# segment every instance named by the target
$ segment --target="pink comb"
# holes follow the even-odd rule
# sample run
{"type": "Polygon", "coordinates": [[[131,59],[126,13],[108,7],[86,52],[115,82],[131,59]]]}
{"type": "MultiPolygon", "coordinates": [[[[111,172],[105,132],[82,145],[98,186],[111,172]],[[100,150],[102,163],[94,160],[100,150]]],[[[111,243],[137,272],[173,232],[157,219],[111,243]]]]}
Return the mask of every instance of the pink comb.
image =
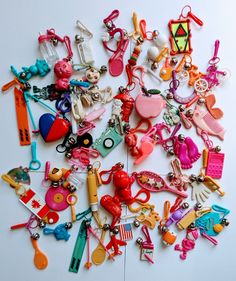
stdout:
{"type": "Polygon", "coordinates": [[[203,130],[204,131],[208,133],[209,135],[216,136],[222,140],[224,140],[225,129],[219,124],[217,120],[213,118],[211,114],[207,111],[202,110],[202,107],[198,105],[196,105],[192,119],[197,129],[197,132],[200,136],[203,130]]]}

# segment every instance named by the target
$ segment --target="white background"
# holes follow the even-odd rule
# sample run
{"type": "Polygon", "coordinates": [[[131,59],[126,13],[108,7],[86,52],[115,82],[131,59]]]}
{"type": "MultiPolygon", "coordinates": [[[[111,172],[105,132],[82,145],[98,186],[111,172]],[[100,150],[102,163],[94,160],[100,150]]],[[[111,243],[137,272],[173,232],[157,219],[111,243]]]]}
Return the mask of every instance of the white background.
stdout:
{"type": "MultiPolygon", "coordinates": [[[[155,229],[151,233],[155,248],[155,265],[139,261],[139,250],[134,241],[140,234],[140,228],[134,230],[134,240],[128,243],[127,247],[123,248],[124,254],[117,257],[115,262],[106,261],[102,266],[93,266],[88,272],[83,266],[86,260],[86,251],[78,274],[69,273],[68,269],[79,226],[78,222],[70,232],[71,236],[69,242],[57,241],[52,236],[48,237],[43,236],[39,241],[40,248],[47,253],[49,264],[47,269],[41,272],[36,269],[33,264],[33,250],[26,230],[22,229],[13,232],[8,229],[14,224],[24,222],[28,219],[29,213],[18,201],[12,189],[1,181],[0,188],[0,212],[1,216],[0,225],[0,279],[5,281],[14,280],[79,280],[94,280],[98,279],[118,281],[127,280],[158,280],[163,281],[188,279],[192,281],[221,280],[231,281],[235,280],[235,233],[236,229],[234,220],[236,208],[235,201],[236,190],[235,185],[235,89],[234,85],[235,67],[235,39],[234,20],[236,7],[234,0],[222,1],[218,0],[198,1],[143,1],[73,1],[45,1],[9,0],[0,2],[1,66],[0,85],[4,84],[13,78],[9,70],[11,63],[18,69],[22,66],[30,66],[40,56],[37,41],[38,32],[43,32],[47,29],[53,27],[59,35],[68,34],[73,39],[77,31],[75,25],[77,19],[81,20],[94,33],[93,48],[97,68],[106,63],[111,53],[105,52],[100,40],[103,31],[102,20],[114,9],[120,9],[120,17],[115,21],[116,25],[132,31],[132,12],[136,10],[139,19],[146,18],[148,31],[156,29],[168,34],[167,24],[170,19],[177,19],[184,4],[190,4],[194,13],[203,20],[204,26],[200,29],[193,23],[191,28],[192,32],[193,60],[203,72],[207,66],[207,62],[213,53],[213,46],[216,39],[221,40],[219,55],[221,59],[220,66],[231,70],[231,79],[215,91],[218,104],[226,114],[221,122],[228,130],[223,143],[212,137],[215,145],[220,144],[226,154],[224,174],[221,183],[226,193],[225,198],[219,198],[217,194],[212,194],[206,205],[219,204],[231,210],[230,219],[231,225],[217,237],[219,244],[216,248],[202,238],[197,241],[195,250],[190,252],[186,261],[179,260],[179,252],[174,251],[172,247],[166,249],[161,246],[160,238],[155,229]]],[[[0,174],[20,165],[27,166],[30,160],[30,147],[20,147],[16,123],[13,92],[10,91],[0,97],[0,127],[1,137],[0,153],[1,157],[0,174]]],[[[39,136],[38,141],[38,156],[44,165],[47,160],[51,161],[52,167],[68,167],[64,160],[63,155],[59,155],[55,150],[55,144],[45,144],[39,136]]],[[[149,169],[165,176],[169,171],[169,162],[161,149],[157,147],[155,151],[137,170],[149,169]]],[[[122,144],[101,163],[104,170],[119,161],[125,163],[125,167],[130,173],[133,169],[132,159],[126,157],[126,150],[122,144]]],[[[176,196],[166,193],[152,195],[151,202],[155,204],[158,211],[162,214],[164,200],[168,199],[172,204],[176,196]]],[[[112,79],[108,74],[101,80],[100,87],[111,85],[115,92],[119,86],[125,84],[125,75],[112,79]]],[[[31,173],[32,187],[44,196],[45,190],[40,184],[44,173],[31,173]]],[[[85,185],[78,190],[79,201],[77,212],[83,211],[88,205],[85,185]]],[[[31,84],[43,86],[54,82],[52,71],[45,79],[32,78],[31,84]]],[[[111,111],[108,105],[105,116],[93,133],[96,138],[105,127],[111,111]]],[[[188,134],[194,137],[201,150],[204,145],[193,128],[188,134]]],[[[39,106],[32,103],[36,120],[45,111],[39,106]]],[[[113,194],[113,186],[102,186],[99,191],[100,196],[108,192],[113,194]]],[[[67,210],[61,214],[61,222],[69,221],[71,213],[67,210]]],[[[198,172],[201,164],[200,159],[192,171],[198,172]]],[[[91,246],[92,250],[97,246],[97,242],[92,237],[91,246]]],[[[147,87],[158,87],[147,79],[147,87]]],[[[78,61],[78,55],[74,47],[74,62],[78,61]]],[[[185,233],[179,233],[178,242],[183,239],[185,233]]],[[[161,87],[162,91],[169,86],[166,84],[161,87]]],[[[126,55],[126,62],[129,55],[129,50],[126,55]]],[[[174,225],[172,229],[178,232],[174,225]]],[[[135,194],[135,185],[132,190],[135,194]]],[[[147,53],[144,49],[143,56],[147,53]]]]}

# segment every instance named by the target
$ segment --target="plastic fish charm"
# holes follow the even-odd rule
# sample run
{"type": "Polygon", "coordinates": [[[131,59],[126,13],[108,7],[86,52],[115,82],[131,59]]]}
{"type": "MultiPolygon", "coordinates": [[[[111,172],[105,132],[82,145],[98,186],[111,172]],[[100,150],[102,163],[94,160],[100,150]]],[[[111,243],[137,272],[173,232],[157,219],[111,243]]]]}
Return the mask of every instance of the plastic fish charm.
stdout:
{"type": "Polygon", "coordinates": [[[192,120],[196,127],[197,131],[197,132],[200,136],[203,131],[204,131],[208,133],[209,135],[216,136],[222,140],[224,140],[225,129],[219,124],[217,120],[213,118],[211,114],[209,112],[202,109],[202,106],[198,105],[196,105],[192,119],[192,120]]]}

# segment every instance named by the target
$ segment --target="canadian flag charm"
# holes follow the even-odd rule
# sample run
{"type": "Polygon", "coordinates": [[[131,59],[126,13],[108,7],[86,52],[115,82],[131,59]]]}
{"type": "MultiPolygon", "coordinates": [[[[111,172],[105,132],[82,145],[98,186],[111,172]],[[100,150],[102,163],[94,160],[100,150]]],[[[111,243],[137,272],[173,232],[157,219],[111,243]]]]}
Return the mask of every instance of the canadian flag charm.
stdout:
{"type": "Polygon", "coordinates": [[[41,219],[45,217],[50,210],[49,208],[43,199],[30,188],[31,189],[28,189],[24,196],[20,197],[19,201],[24,205],[34,214],[39,218],[41,219]]]}

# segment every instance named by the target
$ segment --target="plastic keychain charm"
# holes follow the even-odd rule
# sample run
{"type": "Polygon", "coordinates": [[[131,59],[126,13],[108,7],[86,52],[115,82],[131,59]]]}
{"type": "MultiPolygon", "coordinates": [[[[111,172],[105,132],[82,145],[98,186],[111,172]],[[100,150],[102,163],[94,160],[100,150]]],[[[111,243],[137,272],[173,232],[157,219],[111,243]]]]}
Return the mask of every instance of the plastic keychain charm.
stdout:
{"type": "Polygon", "coordinates": [[[55,116],[49,113],[46,113],[42,115],[39,120],[39,129],[42,136],[45,142],[52,142],[58,140],[66,135],[69,131],[70,126],[69,122],[62,118],[59,118],[59,115],[55,116]]]}
{"type": "Polygon", "coordinates": [[[138,191],[134,197],[132,196],[131,187],[135,180],[135,178],[132,174],[131,178],[126,171],[123,170],[124,166],[121,162],[116,164],[109,170],[100,172],[101,180],[103,184],[109,184],[112,180],[115,187],[115,194],[114,198],[109,195],[105,195],[101,198],[100,203],[108,212],[112,214],[113,218],[111,226],[111,229],[113,229],[116,223],[120,219],[121,213],[121,203],[125,203],[127,205],[137,202],[146,203],[150,198],[150,194],[148,190],[142,189],[138,191]],[[103,177],[105,174],[109,174],[108,179],[104,181],[103,177]],[[140,194],[145,194],[145,199],[138,198],[140,194]]]}
{"type": "Polygon", "coordinates": [[[92,259],[93,264],[98,265],[102,264],[105,260],[106,256],[106,250],[104,248],[104,241],[106,233],[106,231],[103,226],[99,243],[97,247],[96,247],[92,253],[91,259],[92,259]]]}
{"type": "Polygon", "coordinates": [[[127,48],[129,43],[129,39],[127,38],[125,33],[123,29],[119,28],[118,28],[114,25],[113,20],[117,18],[119,15],[119,10],[114,10],[108,17],[103,20],[103,22],[107,28],[107,32],[103,35],[102,42],[105,49],[113,53],[108,62],[109,66],[109,71],[112,76],[119,76],[123,71],[124,66],[123,59],[124,54],[127,48]],[[120,38],[120,39],[117,44],[117,49],[115,50],[111,49],[108,45],[108,42],[112,39],[114,39],[115,34],[119,34],[120,38]]]}
{"type": "Polygon", "coordinates": [[[195,221],[196,226],[200,229],[200,234],[205,238],[209,240],[212,244],[217,245],[218,243],[213,237],[218,235],[223,229],[224,227],[229,225],[229,221],[225,218],[230,212],[229,210],[217,205],[212,205],[212,212],[209,213],[199,218],[195,221]],[[221,217],[220,213],[221,214],[223,215],[221,217]]]}
{"type": "Polygon", "coordinates": [[[139,116],[144,119],[154,118],[160,115],[162,109],[166,106],[166,102],[165,101],[159,93],[161,92],[157,90],[148,90],[143,87],[142,89],[142,93],[141,93],[136,97],[135,102],[135,108],[139,116]]]}
{"type": "Polygon", "coordinates": [[[87,180],[88,196],[89,202],[92,212],[92,214],[99,227],[101,227],[101,222],[98,211],[98,199],[97,188],[102,184],[100,176],[98,172],[98,169],[100,169],[93,166],[94,165],[89,165],[87,168],[87,180]]]}
{"type": "Polygon", "coordinates": [[[47,235],[53,234],[55,236],[56,240],[63,240],[68,241],[70,237],[70,234],[68,234],[68,230],[72,228],[72,223],[68,222],[69,223],[64,223],[59,225],[54,229],[48,228],[44,228],[43,231],[44,234],[47,235]]]}
{"type": "Polygon", "coordinates": [[[127,244],[127,242],[117,239],[116,236],[117,233],[114,228],[113,231],[110,231],[110,242],[107,244],[106,249],[108,250],[112,249],[113,251],[113,253],[109,255],[111,256],[108,258],[112,259],[110,258],[114,259],[115,256],[123,254],[122,253],[122,252],[119,248],[119,246],[126,246],[127,244]]]}
{"type": "Polygon", "coordinates": [[[194,249],[195,247],[195,242],[198,238],[199,237],[199,233],[197,228],[193,226],[194,227],[189,227],[187,230],[186,238],[182,241],[181,245],[177,244],[175,246],[175,250],[181,252],[180,257],[183,261],[184,260],[187,258],[187,252],[194,249]]]}
{"type": "Polygon", "coordinates": [[[165,224],[166,227],[168,227],[174,223],[177,224],[178,222],[179,221],[184,217],[187,212],[186,210],[189,208],[189,204],[186,202],[185,202],[179,206],[176,210],[174,210],[166,221],[165,224]]]}
{"type": "Polygon", "coordinates": [[[95,140],[93,145],[91,146],[100,153],[102,157],[105,157],[111,152],[120,144],[123,139],[121,135],[118,133],[114,127],[108,127],[102,134],[99,138],[95,140]]]}
{"type": "Polygon", "coordinates": [[[145,261],[147,261],[153,264],[154,263],[153,259],[154,249],[154,245],[151,240],[151,239],[147,226],[142,226],[141,230],[145,236],[146,240],[144,241],[140,236],[136,241],[136,242],[140,247],[140,260],[145,261]]]}
{"type": "Polygon", "coordinates": [[[87,239],[87,224],[91,222],[87,220],[83,220],[80,226],[80,227],[76,241],[73,252],[69,268],[69,271],[72,272],[77,273],[79,269],[83,254],[87,239]]]}
{"type": "Polygon", "coordinates": [[[162,236],[162,241],[165,246],[169,246],[174,244],[177,238],[177,234],[172,231],[170,231],[167,224],[169,217],[170,207],[170,203],[169,201],[165,201],[164,206],[164,213],[163,220],[162,218],[158,227],[159,230],[162,236]]]}
{"type": "Polygon", "coordinates": [[[37,145],[35,141],[33,141],[31,145],[31,150],[32,160],[30,161],[29,168],[31,170],[39,170],[41,166],[41,162],[37,159],[37,149],[36,151],[37,146],[35,145],[37,145]]]}
{"type": "Polygon", "coordinates": [[[177,223],[177,227],[182,230],[185,229],[186,229],[198,218],[210,212],[211,212],[212,209],[209,207],[202,208],[202,205],[199,203],[198,203],[193,207],[195,208],[192,208],[186,213],[185,214],[177,223]]]}
{"type": "Polygon", "coordinates": [[[197,104],[195,107],[192,119],[193,122],[196,127],[197,132],[200,136],[202,132],[205,132],[213,136],[217,136],[219,139],[224,140],[224,135],[226,131],[225,130],[211,114],[206,110],[202,109],[202,105],[197,104]]]}
{"type": "Polygon", "coordinates": [[[79,34],[75,35],[75,42],[77,45],[79,56],[81,63],[85,65],[92,64],[94,63],[94,59],[92,51],[90,44],[90,41],[93,37],[93,35],[84,24],[80,23],[82,22],[78,20],[76,21],[76,25],[79,30],[79,34]]]}
{"type": "Polygon", "coordinates": [[[182,191],[180,191],[177,189],[172,188],[172,187],[167,185],[163,178],[161,177],[157,174],[149,171],[142,171],[138,173],[133,173],[136,178],[137,184],[143,189],[145,189],[151,192],[156,192],[167,191],[175,194],[182,197],[187,198],[188,195],[182,191]]]}
{"type": "Polygon", "coordinates": [[[215,179],[220,179],[222,176],[223,171],[225,154],[220,152],[221,150],[220,146],[216,146],[215,148],[211,148],[205,149],[203,151],[203,167],[206,171],[206,175],[211,177],[215,179]]]}
{"type": "Polygon", "coordinates": [[[15,182],[9,175],[5,174],[3,176],[2,174],[2,179],[15,189],[16,194],[20,197],[19,200],[22,204],[26,206],[29,210],[39,218],[42,219],[45,217],[50,210],[48,206],[43,199],[30,188],[27,190],[25,186],[23,184],[15,182]]]}
{"type": "Polygon", "coordinates": [[[174,150],[175,154],[178,158],[181,164],[181,168],[184,169],[188,169],[192,168],[192,163],[196,162],[200,157],[202,155],[200,154],[197,146],[194,142],[192,138],[188,137],[186,137],[182,134],[180,134],[177,138],[176,136],[172,139],[174,139],[174,150]]]}
{"type": "Polygon", "coordinates": [[[19,135],[20,141],[20,145],[29,145],[31,142],[30,138],[30,134],[28,120],[27,109],[26,104],[23,93],[22,91],[15,87],[14,89],[15,105],[17,121],[19,135]]]}
{"type": "Polygon", "coordinates": [[[181,14],[178,20],[171,20],[168,25],[169,26],[170,36],[169,41],[170,39],[171,49],[171,55],[181,54],[182,53],[186,53],[191,54],[192,50],[191,43],[190,38],[191,40],[190,20],[192,20],[201,27],[204,23],[191,12],[191,7],[187,5],[182,9],[181,14]],[[186,16],[182,14],[186,8],[189,9],[189,10],[186,16]]]}
{"type": "Polygon", "coordinates": [[[32,245],[35,251],[34,258],[34,263],[37,269],[41,270],[45,269],[48,265],[48,259],[46,255],[44,253],[39,247],[37,241],[37,240],[32,237],[31,239],[32,245]]]}

